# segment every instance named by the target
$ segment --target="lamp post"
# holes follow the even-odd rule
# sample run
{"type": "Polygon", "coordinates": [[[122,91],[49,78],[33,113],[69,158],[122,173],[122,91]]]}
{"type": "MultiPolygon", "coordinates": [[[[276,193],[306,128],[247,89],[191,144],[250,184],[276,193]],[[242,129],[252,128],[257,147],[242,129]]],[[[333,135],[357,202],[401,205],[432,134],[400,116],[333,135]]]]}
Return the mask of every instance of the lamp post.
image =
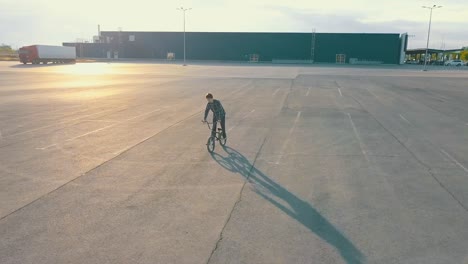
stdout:
{"type": "Polygon", "coordinates": [[[193,8],[187,8],[181,7],[176,9],[183,12],[183,30],[184,30],[183,34],[183,38],[184,44],[183,43],[184,55],[184,62],[183,66],[186,66],[186,26],[185,19],[186,11],[188,11],[192,9],[193,8]]]}
{"type": "Polygon", "coordinates": [[[441,6],[434,5],[432,6],[422,6],[422,8],[429,9],[430,9],[430,13],[429,26],[428,31],[427,42],[425,58],[424,68],[423,71],[427,71],[427,61],[429,45],[430,37],[431,28],[432,18],[432,14],[434,9],[438,9],[443,7],[441,6]]]}

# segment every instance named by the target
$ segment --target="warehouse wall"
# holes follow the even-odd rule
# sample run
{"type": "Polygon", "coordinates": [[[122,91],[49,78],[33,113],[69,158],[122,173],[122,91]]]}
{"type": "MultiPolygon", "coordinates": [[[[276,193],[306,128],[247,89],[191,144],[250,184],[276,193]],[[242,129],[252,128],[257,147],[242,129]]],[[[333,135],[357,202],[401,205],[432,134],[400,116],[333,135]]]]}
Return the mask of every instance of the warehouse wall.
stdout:
{"type": "Polygon", "coordinates": [[[76,53],[78,58],[86,57],[89,58],[105,58],[107,55],[107,51],[111,50],[112,49],[110,44],[100,43],[63,43],[63,47],[64,46],[76,47],[76,53]]]}
{"type": "Polygon", "coordinates": [[[346,62],[348,63],[350,58],[355,58],[362,61],[380,61],[387,64],[399,64],[400,41],[399,34],[354,34],[320,33],[316,35],[315,56],[315,60],[318,62],[336,62],[336,54],[346,54],[346,62]]]}
{"type": "MultiPolygon", "coordinates": [[[[187,32],[186,36],[187,60],[194,60],[248,61],[250,54],[259,54],[260,61],[284,60],[306,61],[311,59],[312,33],[229,33],[207,32],[187,32]]],[[[400,48],[399,34],[357,34],[335,33],[315,33],[315,61],[323,63],[336,63],[336,54],[345,54],[347,64],[350,58],[371,61],[379,61],[389,64],[398,64],[400,48]]],[[[120,58],[143,58],[166,59],[167,53],[174,52],[177,59],[183,59],[183,32],[130,32],[106,31],[102,33],[103,39],[108,39],[107,49],[118,50],[120,58]]],[[[91,52],[94,54],[98,53],[102,54],[102,46],[91,52]]]]}
{"type": "MultiPolygon", "coordinates": [[[[259,54],[262,61],[270,61],[273,59],[292,59],[299,60],[310,59],[310,42],[311,38],[310,34],[296,33],[205,33],[187,32],[186,37],[187,59],[196,60],[219,60],[242,61],[248,60],[250,54],[259,54]]],[[[168,52],[175,52],[177,58],[181,59],[183,55],[183,34],[179,32],[103,32],[103,35],[107,36],[118,42],[119,38],[122,42],[122,51],[125,57],[142,58],[152,58],[165,59],[168,52]],[[130,35],[135,36],[135,41],[128,41],[130,35]]]]}

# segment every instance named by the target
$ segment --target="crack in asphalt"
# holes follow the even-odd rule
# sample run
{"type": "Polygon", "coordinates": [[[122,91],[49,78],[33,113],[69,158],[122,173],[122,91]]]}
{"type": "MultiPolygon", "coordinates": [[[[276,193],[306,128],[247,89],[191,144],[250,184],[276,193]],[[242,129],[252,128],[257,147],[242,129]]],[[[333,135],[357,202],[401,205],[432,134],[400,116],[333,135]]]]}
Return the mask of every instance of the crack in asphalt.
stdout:
{"type": "MultiPolygon", "coordinates": [[[[220,244],[224,237],[223,236],[224,231],[232,216],[236,208],[241,201],[243,192],[247,183],[248,183],[253,170],[262,150],[267,139],[270,135],[272,130],[273,124],[272,120],[270,127],[263,140],[258,150],[250,167],[247,177],[244,178],[244,182],[239,192],[238,197],[231,210],[220,232],[219,237],[215,244],[215,245],[208,258],[206,264],[210,263],[215,253],[218,249],[220,244]]],[[[282,105],[278,114],[280,114],[282,110],[287,102],[290,94],[294,85],[294,80],[296,79],[291,79],[290,87],[288,92],[282,103],[282,105]]]]}
{"type": "Polygon", "coordinates": [[[0,222],[13,214],[20,211],[25,208],[31,205],[49,195],[54,192],[71,183],[82,177],[99,168],[117,158],[134,148],[142,144],[150,139],[171,128],[201,113],[203,111],[198,111],[169,126],[148,137],[132,146],[113,157],[105,161],[91,169],[72,179],[68,181],[54,189],[44,194],[32,201],[1,217],[0,218],[0,222]]]}
{"type": "Polygon", "coordinates": [[[458,204],[467,212],[468,212],[468,207],[463,204],[442,182],[437,178],[435,173],[432,172],[432,168],[417,157],[417,155],[411,150],[394,134],[386,127],[371,113],[355,98],[351,95],[348,96],[351,98],[359,104],[363,110],[365,110],[369,115],[373,119],[388,133],[417,161],[420,165],[424,167],[429,174],[458,204]]]}

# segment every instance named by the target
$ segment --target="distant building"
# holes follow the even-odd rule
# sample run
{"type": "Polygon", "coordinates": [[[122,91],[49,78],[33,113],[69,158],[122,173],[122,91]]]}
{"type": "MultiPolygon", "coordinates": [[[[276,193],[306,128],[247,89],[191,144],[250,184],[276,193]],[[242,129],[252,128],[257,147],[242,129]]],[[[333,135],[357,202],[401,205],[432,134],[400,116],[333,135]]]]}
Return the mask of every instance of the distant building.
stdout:
{"type": "Polygon", "coordinates": [[[460,57],[465,48],[457,49],[447,49],[443,50],[439,49],[432,49],[420,48],[418,49],[408,49],[406,52],[406,62],[417,62],[420,64],[424,64],[426,53],[428,54],[428,63],[433,64],[438,64],[443,65],[445,61],[453,59],[462,59],[460,57]]]}
{"type": "MultiPolygon", "coordinates": [[[[332,33],[252,33],[218,32],[186,32],[186,52],[187,60],[272,62],[281,63],[345,63],[368,64],[398,64],[403,63],[407,44],[407,34],[332,33]]],[[[183,59],[183,32],[138,32],[116,31],[101,31],[99,43],[64,43],[65,46],[76,46],[78,57],[113,58],[158,59],[183,59]]]]}

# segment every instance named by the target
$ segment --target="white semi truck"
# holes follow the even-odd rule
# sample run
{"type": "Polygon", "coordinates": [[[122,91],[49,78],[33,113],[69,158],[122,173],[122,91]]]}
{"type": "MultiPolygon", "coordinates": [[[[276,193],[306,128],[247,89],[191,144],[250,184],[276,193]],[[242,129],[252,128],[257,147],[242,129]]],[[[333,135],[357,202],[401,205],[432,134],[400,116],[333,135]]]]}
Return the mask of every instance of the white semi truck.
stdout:
{"type": "Polygon", "coordinates": [[[56,46],[42,45],[33,45],[31,46],[26,46],[19,49],[19,55],[20,61],[24,64],[30,63],[35,64],[39,64],[41,63],[46,64],[50,62],[53,63],[76,63],[76,51],[75,47],[56,46]]]}

